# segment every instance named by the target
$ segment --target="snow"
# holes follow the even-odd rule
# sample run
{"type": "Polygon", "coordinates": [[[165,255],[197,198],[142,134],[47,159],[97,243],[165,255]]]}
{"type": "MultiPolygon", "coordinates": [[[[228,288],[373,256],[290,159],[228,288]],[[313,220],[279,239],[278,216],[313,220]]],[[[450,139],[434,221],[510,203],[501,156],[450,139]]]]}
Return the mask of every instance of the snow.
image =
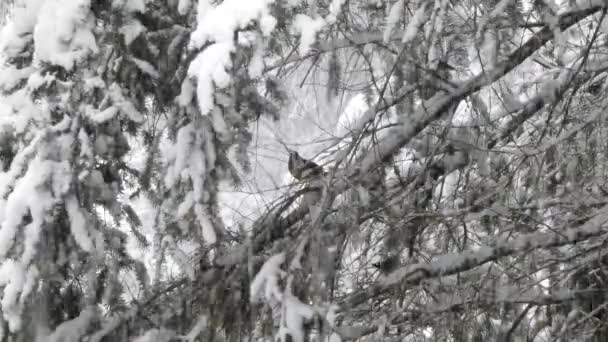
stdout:
{"type": "MultiPolygon", "coordinates": [[[[74,145],[74,137],[70,135],[58,135],[52,145],[37,144],[46,134],[42,133],[17,155],[8,172],[0,173],[2,190],[6,194],[8,187],[13,187],[5,201],[0,202],[0,215],[2,219],[0,227],[0,262],[1,274],[9,275],[11,279],[0,279],[0,282],[6,285],[2,299],[2,310],[9,323],[12,330],[19,328],[21,307],[37,284],[38,272],[36,266],[25,267],[31,264],[35,257],[42,227],[50,211],[70,189],[71,169],[66,161],[54,161],[45,159],[48,154],[62,158],[68,158],[74,145]],[[32,221],[22,227],[23,216],[29,213],[32,221]],[[21,248],[13,249],[14,239],[19,235],[21,248]],[[13,251],[10,259],[4,259],[9,251],[13,251]],[[15,251],[22,255],[13,255],[15,251]]],[[[99,236],[92,237],[86,226],[86,221],[74,196],[66,198],[66,208],[71,221],[71,228],[74,238],[84,250],[92,252],[94,244],[92,240],[99,241],[99,236]]],[[[71,119],[67,117],[49,130],[58,132],[71,128],[71,119]]]]}
{"type": "Polygon", "coordinates": [[[124,97],[122,88],[116,83],[112,83],[109,89],[109,93],[114,105],[120,109],[121,113],[125,115],[129,119],[135,122],[143,122],[144,118],[142,114],[135,108],[132,102],[128,100],[124,97]]]}
{"type": "Polygon", "coordinates": [[[389,12],[389,14],[386,20],[386,24],[383,36],[383,40],[386,45],[390,40],[391,33],[393,29],[399,20],[404,6],[404,0],[397,0],[392,6],[389,12]]]}
{"type": "Polygon", "coordinates": [[[34,259],[36,251],[37,243],[39,242],[41,225],[32,222],[24,227],[24,239],[27,243],[24,247],[23,252],[21,256],[21,262],[25,265],[30,264],[34,259]]]}
{"type": "MultiPolygon", "coordinates": [[[[30,229],[38,231],[45,218],[45,211],[53,205],[53,199],[49,192],[40,189],[50,178],[53,166],[52,162],[42,160],[38,157],[30,163],[30,166],[24,176],[16,182],[14,189],[0,208],[4,219],[0,227],[0,260],[5,257],[9,249],[12,247],[18,226],[22,221],[23,215],[27,214],[28,208],[32,217],[32,221],[30,229]]],[[[29,240],[25,240],[26,245],[35,241],[29,240]]]]}
{"type": "MultiPolygon", "coordinates": [[[[206,115],[212,110],[214,103],[214,94],[215,88],[225,88],[230,84],[231,78],[226,69],[232,68],[231,53],[235,48],[234,35],[235,31],[245,28],[253,22],[257,22],[263,36],[268,36],[274,29],[276,25],[276,19],[270,14],[269,7],[274,0],[251,0],[247,1],[227,0],[215,5],[206,0],[198,2],[197,25],[196,29],[191,36],[191,47],[198,48],[210,43],[191,63],[188,70],[188,75],[197,79],[197,96],[199,108],[202,115],[206,115]]],[[[189,82],[182,84],[182,92],[178,98],[178,103],[183,106],[191,101],[192,95],[189,82]]],[[[249,70],[254,74],[259,73],[264,64],[259,56],[254,59],[253,69],[249,70]]],[[[243,38],[248,32],[242,32],[238,38],[243,38]]],[[[242,44],[239,40],[238,44],[242,44]]]]}
{"type": "Polygon", "coordinates": [[[96,307],[90,306],[81,311],[78,317],[75,318],[62,323],[58,326],[50,336],[46,337],[45,341],[50,342],[75,342],[80,341],[82,337],[87,331],[89,326],[97,316],[96,307]]]}
{"type": "Polygon", "coordinates": [[[50,115],[49,111],[48,104],[43,100],[36,104],[31,100],[27,89],[20,89],[2,99],[4,105],[9,108],[9,115],[0,117],[0,121],[3,124],[9,124],[14,127],[16,133],[23,133],[33,119],[39,121],[43,121],[49,118],[50,115]],[[17,113],[20,115],[13,115],[13,113],[17,113]]]}
{"type": "Polygon", "coordinates": [[[201,233],[206,242],[213,243],[216,241],[216,232],[213,223],[210,218],[210,209],[206,203],[209,201],[209,195],[205,190],[204,183],[207,171],[207,165],[213,165],[215,158],[214,152],[212,152],[212,143],[209,138],[205,136],[202,129],[195,129],[195,125],[191,123],[179,129],[175,144],[171,146],[167,145],[162,147],[162,151],[168,162],[168,166],[165,175],[164,181],[167,188],[172,188],[179,182],[191,182],[192,190],[186,193],[183,201],[178,207],[177,216],[181,217],[193,209],[195,215],[201,228],[201,233]],[[205,145],[205,152],[198,147],[205,145]]]}
{"type": "Polygon", "coordinates": [[[280,253],[275,255],[274,255],[267,260],[256,275],[251,283],[250,290],[250,299],[252,303],[258,302],[262,293],[264,294],[266,300],[274,299],[280,302],[282,300],[283,296],[282,292],[279,286],[279,279],[284,272],[283,272],[280,267],[285,261],[285,253],[280,253]]]}
{"type": "Polygon", "coordinates": [[[91,76],[93,77],[88,77],[84,79],[85,85],[85,89],[87,92],[92,90],[96,88],[103,88],[105,87],[105,83],[101,77],[97,76],[91,76]]]}
{"type": "Polygon", "coordinates": [[[206,315],[200,315],[197,320],[195,325],[186,336],[181,336],[177,337],[179,338],[183,341],[190,342],[195,342],[198,336],[208,324],[206,315]]]}
{"type": "Polygon", "coordinates": [[[315,312],[312,307],[301,302],[299,299],[292,295],[286,295],[284,304],[285,308],[285,327],[286,329],[281,332],[288,333],[292,338],[292,342],[304,342],[304,337],[303,324],[305,320],[311,320],[315,312]]]}
{"type": "Polygon", "coordinates": [[[331,334],[329,338],[329,342],[342,342],[342,339],[338,333],[335,332],[331,334]]]}
{"type": "MultiPolygon", "coordinates": [[[[290,290],[293,277],[288,278],[285,292],[283,293],[279,285],[279,279],[284,276],[285,272],[280,267],[285,261],[285,253],[281,253],[272,256],[266,261],[254,278],[251,284],[250,291],[250,299],[253,304],[259,302],[263,293],[263,299],[270,303],[282,303],[280,314],[281,327],[280,327],[277,338],[284,340],[288,334],[294,342],[304,342],[304,337],[303,326],[304,322],[312,319],[316,312],[312,306],[303,303],[296,297],[292,295],[290,290]]],[[[297,263],[299,258],[296,256],[291,264],[297,263]]],[[[301,242],[300,247],[305,246],[301,242]]],[[[333,307],[334,313],[337,308],[333,307]]]]}
{"type": "Polygon", "coordinates": [[[333,328],[334,327],[336,326],[336,322],[337,312],[339,308],[337,305],[334,304],[330,306],[328,311],[326,315],[326,321],[328,322],[329,326],[333,328]]]}
{"type": "MultiPolygon", "coordinates": [[[[28,146],[15,156],[8,172],[0,173],[0,194],[6,195],[10,189],[14,187],[14,184],[25,168],[26,164],[36,151],[36,148],[40,141],[45,135],[39,133],[29,144],[28,146]]],[[[0,199],[0,221],[4,220],[4,212],[5,204],[4,200],[0,199]]]]}
{"type": "Polygon", "coordinates": [[[298,49],[299,54],[303,56],[307,54],[312,46],[315,42],[317,33],[322,29],[325,24],[325,20],[321,17],[313,18],[303,14],[297,14],[294,20],[293,28],[296,34],[300,34],[300,41],[298,49]]]}
{"type": "MultiPolygon", "coordinates": [[[[375,115],[374,111],[369,109],[369,107],[363,94],[357,94],[348,101],[343,111],[338,118],[336,126],[334,129],[334,136],[342,138],[337,146],[339,150],[347,151],[349,145],[352,141],[352,136],[361,132],[365,125],[374,119],[375,115]]],[[[344,157],[339,156],[335,158],[335,160],[340,160],[344,157]]]]}
{"type": "Polygon", "coordinates": [[[70,196],[66,201],[66,208],[68,215],[70,219],[70,226],[72,234],[80,247],[84,250],[88,252],[92,252],[94,248],[94,245],[87,228],[88,224],[86,219],[75,196],[70,196]]]}
{"type": "MultiPolygon", "coordinates": [[[[235,49],[231,41],[219,43],[214,43],[201,52],[191,63],[188,71],[188,75],[196,77],[197,81],[197,97],[200,111],[202,115],[207,115],[213,107],[214,103],[214,87],[223,88],[229,85],[231,78],[226,70],[232,66],[230,53],[235,49]]],[[[186,101],[183,98],[179,101],[186,101]]]]}
{"type": "Polygon", "coordinates": [[[0,31],[0,52],[4,52],[9,56],[14,56],[21,52],[27,43],[32,39],[28,34],[32,33],[37,22],[40,9],[45,2],[45,0],[30,0],[19,3],[15,3],[12,20],[7,23],[0,31]]]}
{"type": "Polygon", "coordinates": [[[97,110],[90,108],[86,108],[90,110],[85,111],[89,117],[96,123],[100,124],[110,120],[114,118],[118,113],[118,108],[114,106],[111,106],[102,111],[95,111],[97,110]]]}
{"type": "MultiPolygon", "coordinates": [[[[200,127],[198,122],[187,128],[183,131],[179,131],[177,144],[168,148],[172,150],[174,163],[170,167],[170,177],[173,177],[172,184],[176,188],[183,189],[183,185],[191,182],[197,184],[193,191],[186,194],[186,200],[182,203],[178,209],[178,215],[185,215],[189,210],[194,210],[199,223],[203,229],[202,233],[205,240],[213,240],[213,225],[207,213],[209,209],[205,203],[200,203],[200,200],[204,200],[208,195],[199,186],[204,185],[205,175],[214,164],[214,159],[211,155],[214,150],[214,146],[206,142],[210,139],[215,139],[214,133],[224,134],[231,133],[223,119],[221,111],[213,107],[213,99],[212,94],[215,88],[221,86],[222,82],[217,82],[209,69],[207,74],[201,75],[198,72],[205,67],[210,68],[216,68],[207,59],[199,62],[206,65],[194,71],[190,77],[182,85],[182,93],[177,100],[180,105],[185,106],[191,104],[194,96],[195,86],[193,81],[203,79],[203,83],[210,80],[206,87],[202,89],[202,93],[210,94],[207,100],[207,107],[212,108],[204,113],[207,114],[214,124],[215,132],[210,132],[209,127],[200,127]],[[204,146],[205,151],[200,151],[200,145],[204,146]],[[197,146],[193,151],[192,144],[197,146]],[[183,184],[178,184],[182,180],[183,184]]],[[[296,339],[301,337],[301,329],[302,321],[311,317],[314,313],[311,307],[299,301],[297,298],[284,295],[277,279],[282,275],[281,262],[279,262],[269,270],[263,268],[266,267],[273,257],[271,257],[253,281],[251,291],[255,293],[260,297],[264,296],[279,299],[283,298],[286,308],[286,331],[295,330],[296,339]]],[[[399,148],[410,139],[407,135],[414,133],[413,127],[417,127],[418,124],[423,125],[428,122],[426,117],[420,114],[421,110],[413,116],[413,122],[404,123],[398,130],[391,131],[391,133],[395,133],[395,137],[388,137],[381,140],[379,145],[380,153],[383,156],[390,154],[399,148]]],[[[35,238],[38,234],[34,228],[38,227],[36,224],[31,224],[25,227],[18,226],[17,237],[22,233],[21,228],[25,232],[26,240],[31,243],[25,247],[21,261],[17,258],[15,262],[20,262],[25,265],[24,260],[30,259],[31,252],[35,242],[35,238]]],[[[443,270],[460,267],[459,265],[466,264],[467,260],[449,255],[447,259],[442,257],[436,257],[433,265],[443,270]]],[[[117,104],[111,101],[109,108],[105,105],[99,108],[105,108],[107,109],[97,114],[101,117],[95,122],[104,122],[116,116],[120,110],[117,104]]],[[[259,76],[264,60],[260,50],[256,50],[255,58],[250,66],[250,71],[253,77],[259,76]]],[[[229,53],[224,53],[216,59],[221,62],[219,68],[223,73],[220,78],[228,78],[226,70],[232,67],[226,62],[229,58],[229,53]]],[[[71,219],[72,223],[77,222],[83,223],[80,226],[86,229],[84,217],[77,215],[80,214],[77,201],[73,197],[73,207],[76,208],[74,216],[77,219],[71,219]]],[[[30,273],[26,273],[23,283],[25,288],[34,283],[36,277],[35,272],[30,273]]],[[[230,47],[225,50],[236,49],[231,41],[213,41],[209,47],[212,49],[217,47],[223,43],[230,47]]],[[[488,251],[484,250],[477,250],[471,259],[479,261],[478,257],[488,257],[488,251]]],[[[0,77],[5,77],[10,83],[22,76],[4,75],[0,73],[0,77]]],[[[369,111],[362,122],[369,122],[369,120],[373,120],[376,113],[369,111]]],[[[151,334],[145,334],[149,337],[141,337],[137,340],[143,341],[156,340],[156,337],[151,334]]],[[[33,84],[43,84],[44,79],[37,76],[31,78],[33,84]]],[[[330,8],[331,13],[343,2],[334,0],[330,8]]],[[[88,139],[84,131],[80,131],[79,138],[83,142],[88,139]]],[[[29,171],[25,169],[16,171],[12,170],[12,174],[20,175],[29,171]]],[[[196,325],[186,338],[190,339],[194,339],[193,331],[197,330],[196,325]]],[[[273,27],[271,17],[265,17],[268,21],[266,31],[269,27],[273,27]]],[[[83,155],[92,156],[90,148],[81,152],[83,155]]],[[[72,233],[76,236],[88,236],[86,231],[78,233],[72,233]]],[[[428,117],[437,115],[432,111],[438,107],[431,106],[431,110],[428,117]]],[[[525,240],[516,240],[523,245],[517,245],[516,248],[523,248],[525,240]]],[[[377,159],[367,156],[368,158],[364,161],[371,161],[376,163],[377,159]]],[[[459,164],[461,159],[455,158],[451,164],[459,164]]],[[[570,237],[574,238],[578,236],[576,232],[571,232],[570,237]]],[[[3,215],[7,217],[10,212],[3,210],[3,215]]],[[[332,340],[339,340],[340,336],[332,336],[332,340]]],[[[22,299],[26,293],[25,289],[20,295],[22,299]]],[[[192,271],[186,269],[185,273],[191,275],[192,271]]],[[[346,172],[338,176],[347,176],[350,174],[346,172]]],[[[201,118],[206,125],[208,118],[201,118]]],[[[361,197],[369,197],[365,192],[361,197]]],[[[362,165],[369,168],[370,164],[364,164],[362,165]]],[[[10,108],[5,111],[9,112],[12,108],[12,103],[10,108]]],[[[348,133],[352,130],[350,128],[344,133],[348,133]]],[[[440,98],[434,98],[433,100],[443,100],[440,98]]],[[[115,102],[120,103],[124,98],[115,102]]],[[[185,7],[193,6],[192,3],[185,7]]],[[[222,84],[228,85],[228,81],[222,84]]],[[[127,92],[124,92],[124,96],[127,96],[127,92]]],[[[15,279],[16,283],[21,279],[15,279]]],[[[431,270],[436,269],[429,266],[431,270]]],[[[311,40],[314,41],[314,34],[311,40]]],[[[70,141],[66,139],[64,143],[70,141]]],[[[13,178],[8,181],[13,182],[13,178]]],[[[126,111],[130,112],[129,107],[126,111]]],[[[358,113],[362,115],[366,113],[358,113]]],[[[121,90],[121,97],[123,93],[121,90]]],[[[3,174],[2,177],[7,176],[3,174]]]]}
{"type": "Polygon", "coordinates": [[[22,264],[11,259],[7,259],[0,266],[0,286],[4,286],[1,303],[2,313],[3,317],[8,323],[10,331],[15,331],[19,329],[22,323],[21,319],[22,307],[18,301],[21,290],[26,281],[25,270],[22,264]]]}
{"type": "Polygon", "coordinates": [[[182,107],[184,107],[188,106],[194,97],[194,84],[190,78],[186,78],[182,84],[182,88],[180,94],[178,95],[176,100],[178,104],[182,107]]]}
{"type": "Polygon", "coordinates": [[[181,15],[186,15],[191,8],[192,6],[191,0],[179,0],[178,5],[178,13],[181,15]]]}
{"type": "Polygon", "coordinates": [[[118,31],[123,35],[125,43],[128,46],[141,34],[146,30],[144,26],[137,20],[132,20],[124,25],[118,31]]]}
{"type": "MultiPolygon", "coordinates": [[[[230,136],[229,130],[227,125],[223,117],[221,109],[216,107],[211,110],[212,116],[212,120],[211,122],[214,130],[217,135],[218,139],[222,142],[227,142],[230,136]]],[[[208,139],[207,144],[206,154],[210,157],[210,153],[214,150],[210,147],[214,144],[212,140],[208,139]]],[[[215,160],[215,157],[212,158],[215,160]]]]}
{"type": "MultiPolygon", "coordinates": [[[[140,193],[137,197],[130,199],[130,204],[142,223],[140,230],[148,239],[148,242],[154,240],[154,236],[158,231],[158,223],[156,219],[160,209],[154,205],[148,196],[142,193],[140,193]]],[[[151,270],[153,263],[154,253],[148,253],[149,250],[137,248],[141,246],[137,240],[131,236],[128,242],[128,249],[133,257],[138,260],[142,260],[146,266],[151,270]]],[[[153,272],[149,272],[150,276],[153,272]]]]}
{"type": "Polygon", "coordinates": [[[193,98],[195,89],[192,81],[190,78],[186,78],[182,83],[181,87],[181,91],[176,100],[179,105],[183,107],[184,107],[188,106],[191,102],[193,98]]]}
{"type": "Polygon", "coordinates": [[[339,118],[336,130],[336,134],[340,136],[351,134],[361,134],[365,127],[375,119],[376,113],[369,106],[366,102],[364,95],[360,94],[352,99],[351,100],[342,114],[339,118]]]}
{"type": "Polygon", "coordinates": [[[2,298],[0,303],[1,307],[2,317],[8,322],[10,331],[15,331],[20,328],[22,323],[21,316],[23,308],[27,297],[37,284],[39,272],[35,265],[30,266],[26,271],[23,262],[18,262],[12,259],[8,259],[0,264],[0,287],[4,286],[2,298]]]}
{"type": "Polygon", "coordinates": [[[39,273],[38,269],[35,265],[31,265],[28,269],[25,278],[19,300],[20,305],[24,305],[27,298],[36,287],[38,284],[39,273]]]}
{"type": "Polygon", "coordinates": [[[199,1],[197,27],[191,37],[193,43],[196,48],[201,47],[207,42],[225,43],[233,40],[234,30],[246,28],[253,20],[258,20],[262,23],[261,27],[264,35],[268,35],[274,28],[272,24],[274,19],[270,14],[268,7],[275,1],[271,0],[250,0],[246,1],[236,0],[226,0],[216,6],[211,6],[208,1],[199,1]]]}
{"type": "Polygon", "coordinates": [[[172,331],[160,328],[162,329],[151,329],[147,331],[142,335],[134,339],[133,342],[168,342],[172,340],[174,336],[174,334],[172,331]]]}
{"type": "Polygon", "coordinates": [[[89,16],[90,0],[47,0],[41,8],[34,31],[34,41],[37,59],[61,66],[70,71],[76,64],[92,53],[98,53],[98,48],[92,31],[94,24],[89,16]]]}
{"type": "Polygon", "coordinates": [[[165,174],[165,187],[172,188],[175,184],[182,176],[181,172],[186,168],[194,136],[194,128],[192,124],[189,124],[179,129],[176,140],[175,145],[171,147],[166,145],[160,145],[165,147],[163,151],[170,163],[165,174]]]}
{"type": "Polygon", "coordinates": [[[194,199],[193,194],[194,193],[190,192],[185,195],[183,200],[178,207],[177,212],[177,217],[181,217],[185,215],[191,210],[193,205],[194,205],[194,199]]]}
{"type": "Polygon", "coordinates": [[[337,17],[342,7],[346,0],[332,0],[332,1],[329,7],[330,12],[325,19],[328,24],[336,23],[337,17]]]}
{"type": "Polygon", "coordinates": [[[155,79],[159,79],[161,77],[160,76],[159,72],[155,69],[153,65],[146,61],[131,56],[130,58],[137,66],[142,72],[150,76],[155,79]]]}
{"type": "MultiPolygon", "coordinates": [[[[197,11],[196,22],[199,23],[203,22],[205,20],[209,10],[212,9],[212,0],[199,0],[197,6],[197,11]]],[[[201,42],[199,42],[199,45],[195,47],[197,47],[205,43],[205,41],[201,42]]],[[[191,36],[191,43],[196,44],[197,44],[194,40],[193,41],[191,36]]]]}
{"type": "Polygon", "coordinates": [[[591,8],[597,6],[604,6],[606,5],[605,0],[576,0],[576,7],[581,10],[591,8]]]}
{"type": "Polygon", "coordinates": [[[249,64],[248,71],[249,76],[254,79],[262,76],[264,68],[263,52],[264,54],[262,43],[258,41],[255,48],[254,53],[249,64]]]}
{"type": "Polygon", "coordinates": [[[173,259],[184,273],[193,281],[195,280],[195,272],[193,264],[187,254],[181,249],[179,247],[175,241],[171,236],[166,236],[163,241],[167,246],[169,252],[170,252],[173,259]]]}
{"type": "MultiPolygon", "coordinates": [[[[367,154],[360,164],[361,166],[357,172],[364,172],[377,163],[385,157],[394,153],[399,148],[410,142],[421,127],[426,127],[433,120],[441,116],[447,107],[464,96],[468,96],[475,90],[492,83],[504,75],[505,71],[510,70],[510,64],[502,62],[495,68],[478,74],[465,82],[448,94],[439,93],[424,102],[424,106],[420,106],[400,125],[394,129],[385,130],[387,133],[382,137],[373,152],[367,154]]],[[[526,54],[516,55],[520,59],[516,62],[522,61],[534,51],[527,51],[526,54]]]]}
{"type": "Polygon", "coordinates": [[[263,36],[270,36],[270,35],[276,26],[277,22],[277,21],[274,17],[267,15],[263,15],[259,20],[259,26],[263,36]]]}
{"type": "Polygon", "coordinates": [[[136,12],[145,13],[145,4],[146,0],[127,0],[126,3],[126,7],[129,11],[136,12]]]}
{"type": "Polygon", "coordinates": [[[497,45],[498,43],[494,32],[487,31],[485,32],[480,54],[482,64],[484,68],[493,68],[496,66],[497,58],[497,45]]]}
{"type": "Polygon", "coordinates": [[[196,136],[195,141],[195,148],[192,149],[190,153],[188,163],[188,167],[182,171],[182,178],[185,173],[192,182],[192,189],[195,201],[205,200],[203,192],[205,188],[204,185],[204,180],[206,169],[206,156],[200,148],[197,148],[201,143],[200,135],[199,137],[200,132],[195,132],[196,136]]]}
{"type": "Polygon", "coordinates": [[[384,285],[391,285],[408,281],[415,282],[420,279],[452,274],[484,264],[496,258],[511,255],[533,249],[561,246],[574,242],[578,242],[599,235],[605,231],[605,227],[608,222],[606,218],[608,214],[608,204],[599,210],[597,215],[581,226],[573,228],[569,228],[559,232],[544,232],[525,234],[507,240],[503,238],[499,239],[491,246],[482,246],[475,250],[467,251],[463,253],[449,253],[438,256],[430,263],[425,262],[411,265],[399,269],[385,278],[384,285]]]}
{"type": "Polygon", "coordinates": [[[39,73],[32,73],[28,79],[26,88],[31,92],[32,92],[38,89],[43,86],[49,85],[52,82],[56,80],[56,79],[53,75],[49,74],[45,75],[44,77],[39,73]]]}
{"type": "Polygon", "coordinates": [[[201,229],[202,236],[205,241],[210,244],[214,244],[217,240],[217,238],[213,224],[209,218],[208,211],[200,204],[196,204],[194,208],[195,213],[199,222],[201,229]]]}
{"type": "Polygon", "coordinates": [[[345,2],[345,0],[333,0],[329,7],[329,14],[324,18],[320,16],[313,18],[304,14],[297,14],[294,19],[291,29],[294,34],[300,34],[300,40],[298,48],[298,53],[302,56],[308,54],[312,46],[315,42],[317,38],[317,35],[324,27],[335,23],[342,6],[345,2]]]}
{"type": "Polygon", "coordinates": [[[145,8],[146,0],[113,0],[112,5],[113,8],[123,9],[128,12],[136,12],[145,13],[145,8]]]}
{"type": "Polygon", "coordinates": [[[18,83],[27,78],[34,72],[34,68],[30,67],[25,67],[21,69],[18,69],[8,65],[6,67],[2,67],[0,63],[0,90],[4,90],[7,91],[13,89],[18,83]]]}
{"type": "Polygon", "coordinates": [[[3,27],[0,33],[0,52],[1,52],[8,56],[15,56],[22,52],[29,41],[27,34],[23,35],[17,29],[14,21],[11,21],[3,27]]]}
{"type": "Polygon", "coordinates": [[[428,19],[428,15],[427,6],[423,3],[415,12],[413,17],[410,20],[404,32],[402,40],[403,43],[409,43],[414,39],[417,34],[419,29],[423,26],[428,19]]]}

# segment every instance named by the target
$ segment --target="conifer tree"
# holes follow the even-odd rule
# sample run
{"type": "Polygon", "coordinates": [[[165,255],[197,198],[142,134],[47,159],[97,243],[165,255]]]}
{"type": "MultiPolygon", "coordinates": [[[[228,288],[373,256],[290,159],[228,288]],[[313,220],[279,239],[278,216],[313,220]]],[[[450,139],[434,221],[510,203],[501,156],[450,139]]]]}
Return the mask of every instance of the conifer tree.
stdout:
{"type": "Polygon", "coordinates": [[[605,93],[608,67],[605,32],[607,7],[605,1],[502,1],[226,0],[12,0],[0,4],[0,341],[193,341],[492,340],[606,340],[606,195],[605,93]],[[258,167],[273,158],[285,161],[270,176],[289,179],[258,195],[264,213],[250,220],[227,219],[219,196],[260,181],[258,167]],[[315,145],[281,141],[289,132],[272,131],[274,146],[259,144],[261,126],[288,127],[291,123],[302,137],[314,139],[315,145]],[[323,171],[304,177],[287,165],[289,156],[323,171]],[[264,159],[262,148],[282,150],[264,159]]]}

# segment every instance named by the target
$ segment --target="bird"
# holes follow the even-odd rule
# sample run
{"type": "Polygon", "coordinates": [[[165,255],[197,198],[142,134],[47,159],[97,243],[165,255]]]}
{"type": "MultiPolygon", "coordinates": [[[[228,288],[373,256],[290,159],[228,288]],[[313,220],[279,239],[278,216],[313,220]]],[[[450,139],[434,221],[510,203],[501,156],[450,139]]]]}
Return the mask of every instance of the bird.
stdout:
{"type": "Polygon", "coordinates": [[[400,259],[398,255],[393,255],[387,257],[383,260],[379,262],[375,263],[372,264],[373,267],[379,270],[381,274],[386,275],[396,270],[400,267],[400,259]]]}
{"type": "Polygon", "coordinates": [[[304,180],[309,179],[312,177],[321,176],[325,173],[322,167],[310,160],[304,158],[300,156],[298,152],[293,150],[288,150],[289,154],[288,169],[291,175],[298,180],[304,180]]]}

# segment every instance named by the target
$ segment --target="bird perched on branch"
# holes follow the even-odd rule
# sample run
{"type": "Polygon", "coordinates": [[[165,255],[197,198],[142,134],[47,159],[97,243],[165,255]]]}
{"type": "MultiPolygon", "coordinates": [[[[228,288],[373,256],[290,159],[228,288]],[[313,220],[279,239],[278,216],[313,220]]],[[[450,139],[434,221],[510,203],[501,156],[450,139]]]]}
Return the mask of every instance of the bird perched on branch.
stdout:
{"type": "Polygon", "coordinates": [[[373,267],[379,270],[381,274],[386,275],[396,270],[400,267],[400,259],[398,255],[393,255],[387,257],[383,260],[379,262],[375,263],[372,264],[373,267]]]}
{"type": "Polygon", "coordinates": [[[292,150],[288,150],[289,154],[288,168],[291,175],[298,180],[302,180],[309,179],[310,177],[321,176],[325,174],[323,168],[314,162],[306,159],[300,156],[297,152],[292,150]]]}
{"type": "Polygon", "coordinates": [[[314,162],[302,157],[295,151],[290,149],[285,146],[289,154],[288,167],[290,174],[299,181],[304,181],[307,190],[312,190],[305,193],[302,198],[302,204],[310,209],[312,214],[313,209],[320,201],[322,196],[320,180],[325,174],[323,168],[314,162]]]}

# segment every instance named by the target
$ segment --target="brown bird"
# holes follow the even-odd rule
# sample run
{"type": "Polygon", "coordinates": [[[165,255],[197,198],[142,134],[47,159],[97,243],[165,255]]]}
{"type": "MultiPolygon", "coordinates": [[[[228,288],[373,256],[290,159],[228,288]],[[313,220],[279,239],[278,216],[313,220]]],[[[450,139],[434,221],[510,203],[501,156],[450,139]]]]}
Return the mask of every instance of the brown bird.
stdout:
{"type": "Polygon", "coordinates": [[[316,176],[320,176],[324,174],[323,168],[314,162],[306,159],[302,157],[295,151],[289,149],[289,156],[288,167],[289,171],[293,177],[299,180],[304,180],[316,176]]]}
{"type": "Polygon", "coordinates": [[[400,259],[398,255],[392,255],[394,256],[389,256],[383,260],[379,262],[375,263],[372,264],[372,266],[379,270],[381,274],[386,275],[396,270],[400,267],[400,259]]]}

